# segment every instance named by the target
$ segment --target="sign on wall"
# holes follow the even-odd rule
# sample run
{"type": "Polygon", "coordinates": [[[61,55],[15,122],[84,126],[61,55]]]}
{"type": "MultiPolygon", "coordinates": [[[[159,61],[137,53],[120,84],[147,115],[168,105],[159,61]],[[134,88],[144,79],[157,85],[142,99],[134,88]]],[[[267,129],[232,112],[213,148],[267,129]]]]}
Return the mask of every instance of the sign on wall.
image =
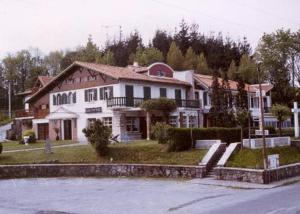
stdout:
{"type": "Polygon", "coordinates": [[[273,169],[279,167],[279,154],[274,154],[272,155],[268,155],[268,165],[269,169],[273,169]]]}
{"type": "Polygon", "coordinates": [[[101,113],[102,111],[102,107],[96,107],[94,108],[87,108],[85,109],[85,113],[101,113]]]}

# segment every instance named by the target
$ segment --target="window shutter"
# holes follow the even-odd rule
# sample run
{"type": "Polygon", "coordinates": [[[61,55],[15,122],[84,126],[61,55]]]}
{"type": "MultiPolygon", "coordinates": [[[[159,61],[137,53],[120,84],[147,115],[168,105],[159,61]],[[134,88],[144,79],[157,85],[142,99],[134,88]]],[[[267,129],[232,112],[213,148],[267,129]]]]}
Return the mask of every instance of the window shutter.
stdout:
{"type": "Polygon", "coordinates": [[[104,98],[104,88],[100,88],[100,100],[103,100],[104,98]]]}
{"type": "Polygon", "coordinates": [[[73,103],[76,103],[76,92],[74,92],[73,95],[73,103]]]}
{"type": "Polygon", "coordinates": [[[97,89],[92,90],[94,91],[94,95],[93,100],[95,100],[96,102],[97,98],[97,89]]]}
{"type": "Polygon", "coordinates": [[[113,97],[113,87],[109,87],[109,91],[110,89],[109,94],[109,98],[112,99],[113,97]]]}
{"type": "Polygon", "coordinates": [[[85,102],[88,102],[88,96],[89,90],[85,90],[85,102]]]}
{"type": "Polygon", "coordinates": [[[57,102],[56,97],[57,96],[53,95],[53,105],[58,105],[56,104],[57,102]]]}

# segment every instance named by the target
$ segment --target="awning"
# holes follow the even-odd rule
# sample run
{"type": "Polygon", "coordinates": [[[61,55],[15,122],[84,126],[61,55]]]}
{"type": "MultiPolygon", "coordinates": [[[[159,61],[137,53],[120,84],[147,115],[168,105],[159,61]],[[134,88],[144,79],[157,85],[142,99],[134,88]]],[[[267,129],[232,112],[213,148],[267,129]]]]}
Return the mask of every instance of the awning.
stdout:
{"type": "Polygon", "coordinates": [[[49,115],[45,118],[50,120],[63,119],[69,119],[78,118],[78,115],[75,113],[68,110],[63,107],[58,108],[56,111],[55,111],[49,114],[49,115]]]}

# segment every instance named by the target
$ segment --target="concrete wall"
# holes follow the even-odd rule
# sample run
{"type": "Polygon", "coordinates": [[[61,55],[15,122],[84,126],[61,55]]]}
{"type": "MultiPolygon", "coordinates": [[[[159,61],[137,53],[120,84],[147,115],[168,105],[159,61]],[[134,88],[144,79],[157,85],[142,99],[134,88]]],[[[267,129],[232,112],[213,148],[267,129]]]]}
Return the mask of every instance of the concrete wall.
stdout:
{"type": "Polygon", "coordinates": [[[53,177],[76,177],[109,176],[121,176],[144,177],[157,177],[180,178],[200,178],[204,177],[205,168],[197,166],[185,166],[163,165],[156,165],[148,164],[144,165],[140,164],[42,164],[38,165],[4,165],[0,166],[0,179],[19,178],[53,177]]]}

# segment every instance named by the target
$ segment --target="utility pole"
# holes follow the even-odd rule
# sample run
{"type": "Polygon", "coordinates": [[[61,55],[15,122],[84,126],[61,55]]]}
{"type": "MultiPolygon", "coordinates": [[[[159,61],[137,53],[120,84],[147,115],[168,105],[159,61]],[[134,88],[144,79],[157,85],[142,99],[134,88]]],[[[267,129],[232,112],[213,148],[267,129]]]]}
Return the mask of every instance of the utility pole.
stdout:
{"type": "Polygon", "coordinates": [[[11,109],[11,81],[9,81],[8,84],[8,115],[10,119],[12,118],[11,109]]]}
{"type": "Polygon", "coordinates": [[[251,114],[250,110],[251,104],[251,99],[250,88],[248,84],[248,94],[247,92],[248,96],[248,112],[247,110],[248,116],[248,137],[250,143],[251,141],[251,114]]]}
{"type": "Polygon", "coordinates": [[[264,110],[262,92],[261,79],[261,75],[260,64],[258,64],[257,67],[258,78],[259,86],[259,95],[260,103],[261,123],[261,127],[263,144],[262,152],[263,158],[264,169],[266,169],[268,168],[266,152],[266,146],[265,135],[264,118],[264,110]]]}

